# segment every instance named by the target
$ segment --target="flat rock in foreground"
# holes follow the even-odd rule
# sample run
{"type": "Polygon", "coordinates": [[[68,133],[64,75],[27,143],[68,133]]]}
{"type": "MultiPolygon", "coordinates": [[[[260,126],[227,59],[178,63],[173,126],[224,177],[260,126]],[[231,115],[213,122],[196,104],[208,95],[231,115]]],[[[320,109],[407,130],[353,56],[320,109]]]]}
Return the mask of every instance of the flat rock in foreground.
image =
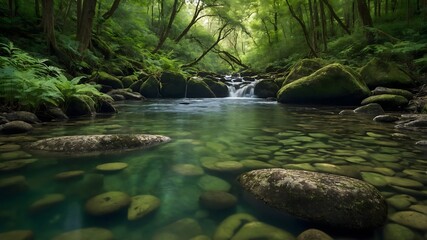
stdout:
{"type": "Polygon", "coordinates": [[[168,137],[159,135],[131,134],[120,134],[118,135],[86,135],[68,136],[49,138],[37,141],[27,146],[30,150],[46,152],[59,153],[88,154],[93,153],[104,152],[125,151],[149,147],[172,140],[168,137]]]}
{"type": "Polygon", "coordinates": [[[385,222],[387,215],[387,205],[380,193],[375,187],[365,182],[355,179],[347,177],[329,174],[296,170],[276,169],[264,169],[251,171],[240,175],[238,180],[243,188],[251,194],[257,199],[261,200],[269,206],[280,210],[284,212],[305,220],[338,228],[358,230],[359,229],[372,229],[380,226],[385,222]]]}

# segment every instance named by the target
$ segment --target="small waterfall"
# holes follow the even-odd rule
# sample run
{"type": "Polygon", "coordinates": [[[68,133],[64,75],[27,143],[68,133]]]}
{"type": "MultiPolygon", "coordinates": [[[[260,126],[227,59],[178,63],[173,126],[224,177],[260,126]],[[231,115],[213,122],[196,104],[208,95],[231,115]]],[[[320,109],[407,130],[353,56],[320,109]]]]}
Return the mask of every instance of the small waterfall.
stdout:
{"type": "Polygon", "coordinates": [[[224,82],[227,84],[229,92],[229,97],[238,98],[251,98],[255,97],[254,93],[254,89],[257,82],[258,81],[245,81],[240,75],[236,76],[235,76],[228,75],[223,78],[227,81],[224,82]]]}

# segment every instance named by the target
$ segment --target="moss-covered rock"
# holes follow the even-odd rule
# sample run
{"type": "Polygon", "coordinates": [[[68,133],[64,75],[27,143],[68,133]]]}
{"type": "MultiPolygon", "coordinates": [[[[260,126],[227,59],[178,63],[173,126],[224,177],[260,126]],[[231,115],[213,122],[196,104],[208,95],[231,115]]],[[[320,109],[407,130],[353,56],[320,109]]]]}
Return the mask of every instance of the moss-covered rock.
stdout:
{"type": "Polygon", "coordinates": [[[323,60],[321,59],[302,59],[302,60],[298,62],[292,67],[290,72],[289,74],[283,82],[283,86],[284,86],[292,82],[301,78],[309,75],[313,73],[326,65],[323,60]]]}
{"type": "Polygon", "coordinates": [[[407,106],[408,104],[408,100],[404,97],[399,95],[385,94],[380,94],[382,95],[377,95],[371,96],[365,99],[361,102],[362,105],[366,105],[371,103],[375,103],[380,104],[383,109],[388,110],[393,110],[403,108],[407,106]]]}
{"type": "Polygon", "coordinates": [[[387,205],[385,200],[379,191],[373,186],[363,181],[343,176],[314,172],[273,168],[269,169],[256,170],[240,175],[238,179],[242,187],[256,198],[264,202],[268,205],[284,212],[309,221],[334,227],[346,229],[373,229],[382,225],[385,221],[387,217],[387,205]]]}
{"type": "Polygon", "coordinates": [[[224,83],[223,82],[210,79],[204,79],[204,81],[209,87],[216,97],[220,98],[229,96],[229,93],[227,85],[224,83]]]}
{"type": "Polygon", "coordinates": [[[184,76],[178,73],[169,72],[167,71],[168,72],[163,72],[160,78],[161,86],[162,84],[161,90],[160,92],[163,97],[168,98],[181,98],[185,97],[186,85],[187,84],[185,79],[184,76]]]}
{"type": "Polygon", "coordinates": [[[127,88],[131,86],[134,82],[138,81],[138,80],[137,76],[133,75],[128,75],[130,76],[126,76],[121,79],[121,81],[124,87],[127,88]]]}
{"type": "Polygon", "coordinates": [[[262,98],[276,97],[277,93],[279,89],[278,85],[276,84],[274,80],[262,80],[256,84],[254,88],[254,93],[257,97],[262,98]]]}
{"type": "Polygon", "coordinates": [[[377,58],[374,58],[363,67],[360,72],[363,80],[367,85],[371,89],[375,89],[374,88],[379,86],[388,87],[396,87],[398,88],[403,87],[403,88],[412,86],[413,82],[409,75],[400,69],[397,64],[390,62],[386,62],[377,58]]]}
{"type": "Polygon", "coordinates": [[[411,92],[403,89],[390,88],[382,87],[376,87],[372,92],[373,95],[390,94],[395,95],[399,95],[404,97],[409,100],[411,100],[414,96],[411,92]]]}
{"type": "Polygon", "coordinates": [[[95,73],[94,73],[91,78],[92,79],[97,83],[103,85],[109,86],[113,88],[114,89],[119,89],[124,88],[123,83],[117,78],[105,72],[100,71],[95,73]]]}
{"type": "Polygon", "coordinates": [[[142,85],[145,81],[146,80],[139,80],[135,82],[128,87],[134,92],[139,92],[140,89],[142,85]]]}
{"type": "Polygon", "coordinates": [[[196,77],[192,77],[194,78],[189,79],[187,85],[187,93],[186,97],[191,98],[215,98],[215,94],[213,93],[209,87],[202,79],[196,77]]]}
{"type": "Polygon", "coordinates": [[[160,94],[161,84],[155,77],[151,76],[142,84],[139,90],[139,91],[144,97],[149,98],[156,98],[160,97],[160,94]]]}
{"type": "Polygon", "coordinates": [[[358,103],[363,99],[370,95],[370,92],[364,83],[359,80],[353,75],[347,71],[343,65],[336,63],[322,68],[308,76],[299,79],[283,86],[279,91],[277,97],[279,102],[286,103],[305,103],[316,104],[320,103],[335,104],[353,104],[358,103]]]}
{"type": "Polygon", "coordinates": [[[70,117],[90,116],[96,113],[94,106],[95,105],[90,104],[86,99],[79,97],[73,96],[69,98],[68,105],[66,109],[66,115],[70,117]]]}

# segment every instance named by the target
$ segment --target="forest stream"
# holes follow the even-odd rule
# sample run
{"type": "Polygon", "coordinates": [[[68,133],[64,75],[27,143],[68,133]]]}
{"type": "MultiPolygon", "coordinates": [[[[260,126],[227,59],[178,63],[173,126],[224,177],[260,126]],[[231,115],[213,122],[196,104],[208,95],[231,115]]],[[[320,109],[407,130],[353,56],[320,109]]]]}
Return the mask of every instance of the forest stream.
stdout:
{"type": "MultiPolygon", "coordinates": [[[[191,99],[182,104],[183,100],[150,100],[142,102],[123,101],[116,104],[120,114],[92,119],[47,123],[28,134],[0,137],[0,161],[23,159],[34,159],[26,167],[12,172],[0,172],[1,179],[18,175],[25,176],[28,190],[15,194],[2,194],[0,200],[0,232],[18,229],[31,229],[37,239],[50,239],[64,232],[80,228],[97,227],[111,230],[115,239],[137,240],[142,239],[210,239],[217,233],[223,220],[237,213],[247,213],[262,222],[275,227],[276,231],[285,231],[295,236],[307,229],[315,227],[324,231],[336,239],[385,239],[384,235],[400,233],[413,235],[415,239],[425,239],[425,230],[417,229],[417,221],[425,221],[414,217],[402,226],[394,224],[389,219],[383,227],[371,232],[341,232],[304,222],[294,217],[282,215],[245,196],[236,180],[238,175],[249,170],[263,168],[288,168],[331,173],[361,179],[376,186],[387,200],[389,215],[407,208],[426,212],[425,203],[427,196],[427,150],[414,146],[426,133],[395,128],[395,124],[377,123],[367,116],[337,114],[344,108],[283,105],[276,102],[252,98],[226,98],[222,99],[191,99]],[[27,143],[46,138],[69,135],[118,134],[136,134],[140,133],[159,134],[170,137],[173,141],[148,149],[138,150],[127,153],[102,155],[94,157],[60,157],[32,155],[24,150],[27,143]],[[91,217],[85,210],[86,201],[93,195],[110,191],[124,192],[130,196],[151,195],[161,201],[156,210],[136,221],[129,221],[126,217],[127,207],[106,217],[91,217]],[[202,193],[208,191],[222,191],[233,195],[237,200],[221,211],[221,206],[206,206],[199,199],[202,193]],[[128,164],[126,168],[110,173],[96,168],[99,164],[120,162],[128,164]],[[82,176],[64,182],[54,178],[58,173],[77,170],[85,171],[82,176]],[[52,194],[61,198],[39,208],[34,206],[34,202],[52,194]]],[[[266,228],[265,236],[262,229],[256,231],[264,240],[273,230],[266,228]]]]}

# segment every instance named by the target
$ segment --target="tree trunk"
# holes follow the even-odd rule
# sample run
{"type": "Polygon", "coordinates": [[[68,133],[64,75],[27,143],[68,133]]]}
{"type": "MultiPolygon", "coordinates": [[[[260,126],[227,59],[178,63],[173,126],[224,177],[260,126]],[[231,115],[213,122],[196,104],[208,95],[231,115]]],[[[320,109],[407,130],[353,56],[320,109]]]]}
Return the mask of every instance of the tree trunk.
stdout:
{"type": "Polygon", "coordinates": [[[190,22],[185,29],[181,32],[177,38],[174,39],[175,43],[178,43],[189,31],[195,23],[199,20],[200,20],[199,16],[201,12],[203,9],[201,6],[202,3],[201,0],[198,0],[197,3],[193,16],[190,22]]]}
{"type": "MultiPolygon", "coordinates": [[[[364,27],[373,27],[373,24],[371,16],[369,12],[369,10],[365,0],[357,0],[358,10],[361,19],[364,27]]],[[[372,43],[374,41],[374,37],[371,31],[366,31],[365,29],[365,36],[368,42],[368,43],[372,43]]]]}
{"type": "Polygon", "coordinates": [[[15,17],[16,15],[16,0],[8,0],[9,13],[9,17],[15,17]]]}
{"type": "Polygon", "coordinates": [[[54,18],[54,0],[43,0],[42,3],[43,8],[42,23],[43,28],[46,38],[49,49],[49,50],[54,52],[57,48],[56,39],[55,39],[54,18]]]}
{"type": "Polygon", "coordinates": [[[159,39],[159,41],[156,47],[152,52],[153,53],[157,53],[162,47],[167,38],[172,27],[172,25],[178,12],[178,4],[179,0],[174,0],[174,2],[168,24],[166,28],[162,33],[159,39]]]}
{"type": "Polygon", "coordinates": [[[37,18],[40,18],[41,17],[40,12],[40,4],[39,0],[35,0],[35,14],[37,18]]]}
{"type": "Polygon", "coordinates": [[[107,12],[102,15],[102,17],[105,21],[106,20],[112,16],[117,9],[121,1],[122,0],[114,0],[114,1],[111,7],[107,12]]]}
{"type": "Polygon", "coordinates": [[[77,17],[76,24],[77,28],[76,31],[78,35],[79,32],[81,27],[81,23],[82,7],[82,0],[77,0],[76,3],[76,13],[77,17]]]}
{"type": "Polygon", "coordinates": [[[290,11],[291,15],[295,18],[300,25],[303,31],[306,42],[310,50],[311,55],[315,56],[313,57],[318,57],[318,56],[314,48],[311,44],[308,32],[304,23],[301,19],[301,18],[297,16],[293,8],[290,4],[288,0],[286,0],[286,2],[290,11]]]}
{"type": "Polygon", "coordinates": [[[266,34],[268,38],[268,43],[271,44],[271,38],[268,27],[264,19],[260,20],[262,21],[265,31],[266,34]]]}
{"type": "Polygon", "coordinates": [[[78,48],[79,52],[83,52],[85,50],[90,46],[92,34],[93,19],[94,19],[97,0],[84,0],[83,7],[81,10],[80,25],[80,27],[77,35],[77,39],[80,43],[78,48]]]}
{"type": "Polygon", "coordinates": [[[322,34],[322,39],[324,50],[325,52],[327,49],[327,30],[326,17],[323,2],[321,1],[319,1],[320,13],[321,22],[322,34]]]}
{"type": "Polygon", "coordinates": [[[347,26],[345,25],[337,15],[334,10],[330,4],[328,0],[322,0],[328,8],[331,14],[337,22],[343,29],[347,34],[351,35],[351,33],[347,26]]]}

